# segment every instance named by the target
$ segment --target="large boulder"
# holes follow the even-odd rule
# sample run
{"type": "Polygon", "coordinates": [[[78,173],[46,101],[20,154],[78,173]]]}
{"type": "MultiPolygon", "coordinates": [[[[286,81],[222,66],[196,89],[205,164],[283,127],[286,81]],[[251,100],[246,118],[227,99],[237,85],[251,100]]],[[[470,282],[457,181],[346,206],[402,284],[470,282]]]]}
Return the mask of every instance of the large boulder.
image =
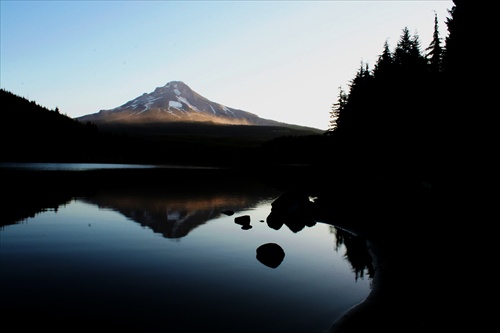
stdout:
{"type": "Polygon", "coordinates": [[[266,221],[269,227],[278,231],[284,223],[289,229],[295,233],[302,230],[306,226],[310,227],[316,224],[313,218],[312,211],[313,204],[308,195],[301,191],[289,191],[278,197],[271,205],[271,212],[267,218],[266,221]]]}

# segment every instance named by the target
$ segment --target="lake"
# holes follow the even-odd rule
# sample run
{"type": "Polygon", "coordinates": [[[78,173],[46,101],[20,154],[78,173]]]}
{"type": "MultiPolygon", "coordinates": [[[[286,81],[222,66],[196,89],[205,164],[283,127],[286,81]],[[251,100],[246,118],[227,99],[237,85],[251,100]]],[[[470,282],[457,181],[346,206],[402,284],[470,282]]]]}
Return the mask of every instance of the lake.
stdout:
{"type": "Polygon", "coordinates": [[[366,249],[356,237],[332,225],[313,220],[273,223],[269,218],[273,202],[290,188],[286,178],[264,177],[249,170],[236,170],[132,166],[107,167],[39,166],[21,169],[4,165],[0,170],[3,185],[9,179],[2,201],[3,215],[0,231],[0,285],[2,321],[20,326],[28,320],[40,327],[65,330],[76,328],[139,329],[146,332],[166,331],[173,332],[323,332],[347,310],[365,299],[370,292],[369,262],[359,259],[366,258],[366,249]]]}

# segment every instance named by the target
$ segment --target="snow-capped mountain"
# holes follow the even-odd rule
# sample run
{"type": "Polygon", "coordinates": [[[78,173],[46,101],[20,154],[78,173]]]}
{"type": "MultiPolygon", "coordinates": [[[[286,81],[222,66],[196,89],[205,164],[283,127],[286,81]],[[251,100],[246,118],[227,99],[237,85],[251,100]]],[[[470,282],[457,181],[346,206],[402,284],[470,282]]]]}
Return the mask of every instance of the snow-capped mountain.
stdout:
{"type": "Polygon", "coordinates": [[[252,113],[245,111],[228,107],[224,105],[211,101],[195,92],[187,85],[181,81],[171,81],[164,86],[156,88],[153,92],[144,94],[120,106],[110,110],[102,110],[96,113],[82,116],[75,119],[82,121],[90,121],[96,123],[140,123],[163,122],[208,122],[218,124],[228,124],[274,126],[286,126],[286,124],[271,120],[261,118],[252,113]]]}

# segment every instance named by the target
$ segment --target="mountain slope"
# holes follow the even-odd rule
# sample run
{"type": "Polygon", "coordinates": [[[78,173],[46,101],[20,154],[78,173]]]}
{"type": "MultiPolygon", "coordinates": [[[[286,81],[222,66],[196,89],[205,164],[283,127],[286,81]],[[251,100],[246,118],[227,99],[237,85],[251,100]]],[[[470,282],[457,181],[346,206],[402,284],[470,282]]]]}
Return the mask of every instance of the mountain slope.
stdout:
{"type": "Polygon", "coordinates": [[[272,126],[296,126],[258,117],[258,116],[252,113],[245,111],[228,107],[218,103],[213,102],[193,91],[188,85],[180,81],[172,81],[161,87],[156,88],[153,92],[144,94],[116,108],[109,110],[102,110],[96,113],[78,117],[77,120],[84,121],[90,121],[97,124],[102,123],[159,123],[198,122],[228,125],[249,125],[272,126]]]}

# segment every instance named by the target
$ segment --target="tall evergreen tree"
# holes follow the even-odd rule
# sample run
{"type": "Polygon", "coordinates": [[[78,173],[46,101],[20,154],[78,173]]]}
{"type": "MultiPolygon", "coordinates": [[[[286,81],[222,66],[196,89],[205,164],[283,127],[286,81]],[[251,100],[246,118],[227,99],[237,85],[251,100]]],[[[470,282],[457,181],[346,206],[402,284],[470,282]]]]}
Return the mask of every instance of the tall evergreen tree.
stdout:
{"type": "Polygon", "coordinates": [[[333,132],[337,127],[337,123],[339,115],[342,113],[344,109],[347,104],[347,97],[348,97],[344,90],[340,86],[339,88],[339,92],[337,102],[333,104],[330,113],[330,120],[328,132],[333,132]]]}
{"type": "Polygon", "coordinates": [[[421,43],[419,35],[416,33],[412,36],[411,40],[410,49],[410,54],[413,58],[418,59],[422,58],[421,43]]]}
{"type": "Polygon", "coordinates": [[[410,56],[412,48],[412,38],[409,30],[406,26],[402,31],[402,33],[398,41],[396,48],[394,52],[394,60],[397,65],[402,66],[408,63],[408,59],[410,56]]]}
{"type": "Polygon", "coordinates": [[[442,40],[439,33],[439,29],[437,13],[435,13],[434,22],[434,27],[433,38],[430,44],[426,49],[427,53],[426,55],[428,62],[430,66],[430,71],[433,73],[437,73],[441,72],[443,52],[443,49],[441,45],[442,40]]]}
{"type": "Polygon", "coordinates": [[[420,39],[417,33],[412,36],[407,26],[403,30],[393,55],[394,63],[398,66],[397,71],[402,75],[406,76],[411,72],[412,74],[419,73],[423,70],[425,70],[426,61],[421,51],[420,39]]]}
{"type": "Polygon", "coordinates": [[[390,50],[388,41],[386,40],[383,47],[383,51],[381,55],[379,55],[379,56],[373,70],[374,77],[378,79],[381,78],[388,77],[393,67],[393,56],[390,50]]]}

